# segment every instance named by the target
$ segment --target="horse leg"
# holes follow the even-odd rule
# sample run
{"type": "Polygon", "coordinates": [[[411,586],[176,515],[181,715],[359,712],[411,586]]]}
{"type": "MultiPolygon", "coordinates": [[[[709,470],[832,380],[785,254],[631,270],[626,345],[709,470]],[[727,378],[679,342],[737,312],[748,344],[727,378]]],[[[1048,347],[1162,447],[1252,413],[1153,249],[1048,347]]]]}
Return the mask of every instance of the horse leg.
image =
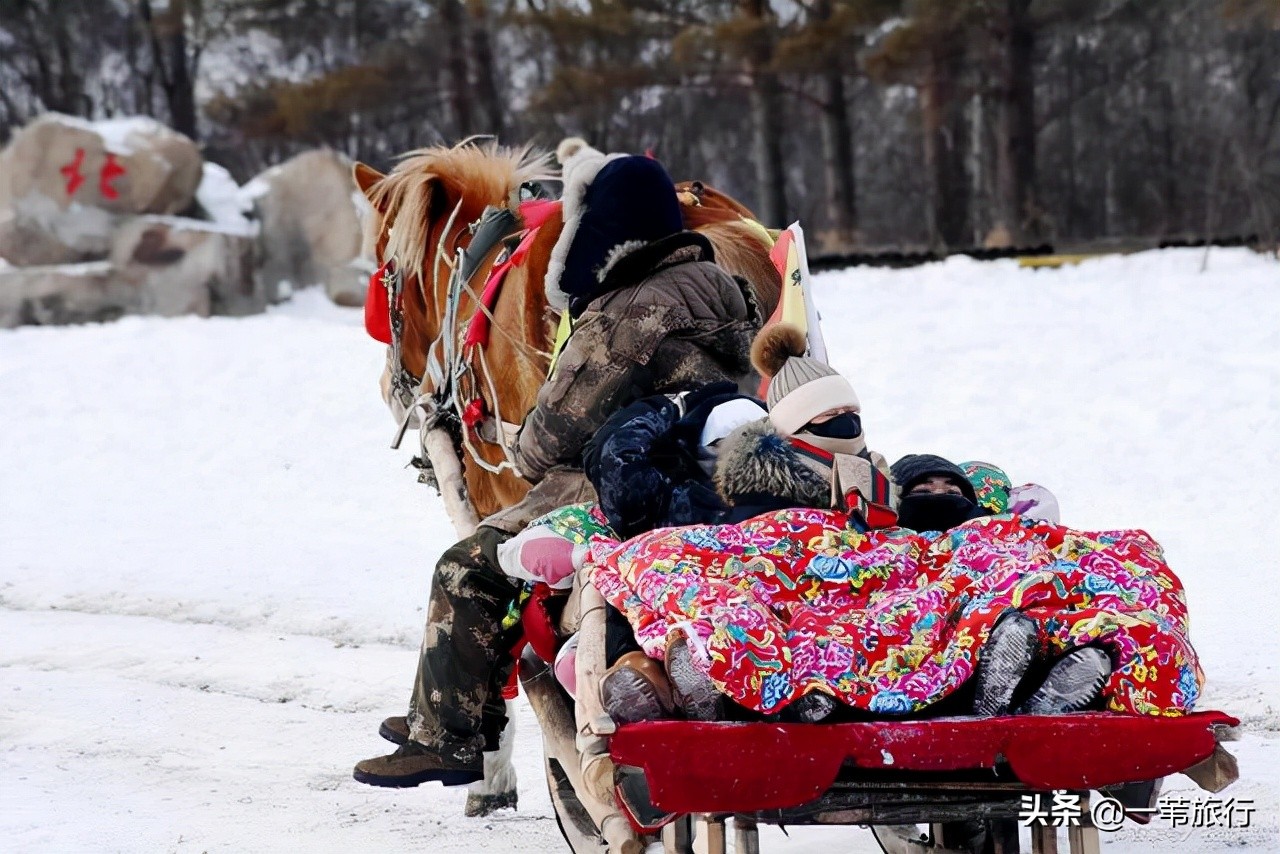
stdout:
{"type": "Polygon", "coordinates": [[[502,809],[516,809],[518,798],[516,783],[516,774],[512,761],[516,725],[515,720],[515,705],[513,701],[506,701],[507,723],[500,736],[498,750],[484,754],[484,780],[470,784],[464,815],[470,817],[482,817],[502,809]]]}

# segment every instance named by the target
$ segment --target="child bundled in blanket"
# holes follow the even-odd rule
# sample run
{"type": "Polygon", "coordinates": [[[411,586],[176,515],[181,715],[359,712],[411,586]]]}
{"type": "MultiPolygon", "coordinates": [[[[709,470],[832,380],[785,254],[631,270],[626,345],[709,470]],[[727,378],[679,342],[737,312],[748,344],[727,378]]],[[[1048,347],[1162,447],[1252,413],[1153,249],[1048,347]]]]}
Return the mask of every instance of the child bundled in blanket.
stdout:
{"type": "MultiPolygon", "coordinates": [[[[1040,654],[1036,622],[1015,610],[1000,618],[984,647],[975,677],[973,713],[982,717],[1015,712],[1021,714],[1061,714],[1084,710],[1096,701],[1113,667],[1109,655],[1097,646],[1083,646],[1052,658],[1040,654]]],[[[954,463],[933,454],[911,454],[897,460],[890,471],[902,494],[898,506],[899,525],[915,530],[945,532],[974,519],[1009,512],[1054,523],[1058,523],[1058,502],[1046,488],[1030,483],[1015,488],[1003,470],[983,462],[954,463]]]]}

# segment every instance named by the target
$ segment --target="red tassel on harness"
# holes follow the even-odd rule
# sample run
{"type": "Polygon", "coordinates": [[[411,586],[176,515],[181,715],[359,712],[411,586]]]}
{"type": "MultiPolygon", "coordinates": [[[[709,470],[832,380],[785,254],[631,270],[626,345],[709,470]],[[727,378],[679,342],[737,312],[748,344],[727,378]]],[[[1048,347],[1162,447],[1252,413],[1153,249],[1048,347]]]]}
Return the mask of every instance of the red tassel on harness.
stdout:
{"type": "Polygon", "coordinates": [[[483,420],[486,414],[486,407],[483,398],[476,398],[469,402],[464,409],[461,415],[461,420],[466,427],[474,432],[476,425],[483,420]]]}
{"type": "Polygon", "coordinates": [[[364,307],[365,328],[369,335],[376,340],[389,346],[393,343],[390,322],[390,309],[387,290],[382,280],[391,261],[380,267],[371,275],[364,307]]]}

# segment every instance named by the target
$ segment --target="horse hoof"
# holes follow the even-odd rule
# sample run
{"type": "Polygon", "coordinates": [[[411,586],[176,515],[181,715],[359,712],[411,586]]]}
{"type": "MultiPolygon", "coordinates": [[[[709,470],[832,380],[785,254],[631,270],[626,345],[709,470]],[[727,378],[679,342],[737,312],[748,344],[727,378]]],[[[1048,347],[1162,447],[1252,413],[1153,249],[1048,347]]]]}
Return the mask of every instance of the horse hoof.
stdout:
{"type": "Polygon", "coordinates": [[[512,789],[505,792],[494,794],[483,794],[469,793],[467,799],[465,807],[465,816],[470,817],[483,817],[504,809],[517,810],[518,795],[516,790],[512,789]]]}

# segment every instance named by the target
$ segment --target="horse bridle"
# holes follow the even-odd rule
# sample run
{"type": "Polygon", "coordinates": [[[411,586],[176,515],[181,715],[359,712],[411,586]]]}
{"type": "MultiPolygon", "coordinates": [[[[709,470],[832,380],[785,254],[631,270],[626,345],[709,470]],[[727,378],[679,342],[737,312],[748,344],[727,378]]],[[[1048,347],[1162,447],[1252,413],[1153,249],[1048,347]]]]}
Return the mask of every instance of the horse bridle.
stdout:
{"type": "MultiPolygon", "coordinates": [[[[403,273],[393,257],[384,267],[383,281],[388,297],[392,343],[388,352],[391,393],[404,407],[404,414],[391,448],[399,447],[416,410],[423,409],[422,434],[437,427],[443,427],[453,436],[455,445],[466,450],[480,467],[495,474],[515,467],[504,441],[492,442],[502,449],[505,460],[495,465],[485,460],[470,442],[463,424],[464,406],[458,398],[458,384],[468,368],[458,349],[458,311],[463,292],[469,293],[476,302],[478,311],[488,311],[469,281],[480,268],[480,260],[495,247],[510,238],[519,221],[507,208],[488,208],[479,220],[467,226],[472,238],[466,247],[453,246],[453,257],[445,255],[445,242],[462,204],[461,199],[448,220],[438,242],[433,273],[433,293],[438,293],[439,264],[443,263],[450,268],[439,334],[427,349],[426,371],[434,386],[430,391],[422,389],[423,381],[403,366],[402,353],[404,318],[400,300],[403,289],[403,273]]],[[[490,394],[496,398],[496,390],[489,375],[490,394]]]]}
{"type": "Polygon", "coordinates": [[[404,319],[402,302],[403,274],[393,257],[384,265],[381,280],[387,296],[391,342],[388,354],[391,392],[407,410],[411,407],[422,380],[403,367],[402,354],[404,319]]]}

